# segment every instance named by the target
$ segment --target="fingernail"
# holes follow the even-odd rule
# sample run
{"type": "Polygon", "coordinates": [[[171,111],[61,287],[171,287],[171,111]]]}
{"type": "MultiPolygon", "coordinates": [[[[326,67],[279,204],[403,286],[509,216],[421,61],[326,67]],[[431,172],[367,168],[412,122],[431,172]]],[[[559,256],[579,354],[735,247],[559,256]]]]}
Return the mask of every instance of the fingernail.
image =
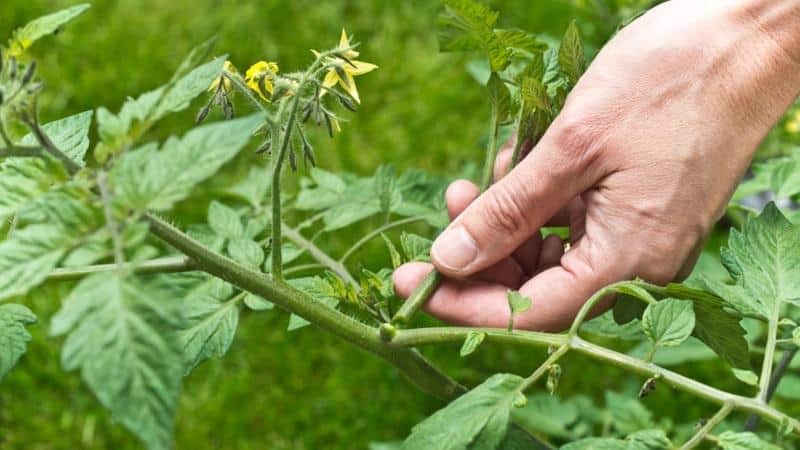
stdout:
{"type": "Polygon", "coordinates": [[[478,248],[475,241],[463,226],[457,226],[447,230],[437,238],[432,247],[431,252],[433,259],[439,264],[451,270],[463,270],[473,262],[478,256],[478,248]]]}

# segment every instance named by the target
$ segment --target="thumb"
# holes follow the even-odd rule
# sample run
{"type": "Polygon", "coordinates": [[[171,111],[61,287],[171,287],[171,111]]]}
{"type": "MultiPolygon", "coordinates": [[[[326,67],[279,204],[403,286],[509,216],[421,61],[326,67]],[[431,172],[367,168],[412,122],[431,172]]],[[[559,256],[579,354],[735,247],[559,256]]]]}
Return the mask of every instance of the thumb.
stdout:
{"type": "Polygon", "coordinates": [[[556,130],[551,130],[518,166],[474,201],[435,241],[431,251],[432,261],[440,272],[451,277],[465,277],[490,266],[510,254],[524,242],[572,199],[591,187],[601,177],[596,165],[597,146],[589,139],[578,139],[574,134],[556,130]]]}

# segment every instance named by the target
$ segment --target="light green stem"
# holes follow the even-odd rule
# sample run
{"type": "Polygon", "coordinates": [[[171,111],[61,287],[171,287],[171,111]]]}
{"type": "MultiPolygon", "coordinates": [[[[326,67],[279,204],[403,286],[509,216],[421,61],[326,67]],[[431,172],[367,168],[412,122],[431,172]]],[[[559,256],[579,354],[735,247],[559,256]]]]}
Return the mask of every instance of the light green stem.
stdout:
{"type": "MultiPolygon", "coordinates": [[[[168,257],[156,259],[140,263],[126,263],[124,268],[132,270],[136,273],[144,275],[147,274],[171,273],[191,271],[196,269],[189,258],[184,256],[177,257],[168,257]]],[[[52,271],[47,278],[50,281],[61,281],[76,280],[88,275],[112,271],[117,268],[117,264],[100,264],[96,265],[72,268],[59,268],[52,271]]]]}
{"type": "Polygon", "coordinates": [[[534,384],[546,373],[549,368],[571,349],[568,344],[564,344],[555,351],[528,377],[524,380],[520,386],[520,391],[523,392],[534,384]]]}
{"type": "Polygon", "coordinates": [[[495,161],[497,156],[498,148],[497,143],[499,130],[498,121],[498,116],[499,112],[495,106],[492,107],[490,126],[490,132],[488,146],[481,179],[480,188],[483,193],[492,184],[495,161]]]}
{"type": "Polygon", "coordinates": [[[769,318],[768,324],[767,341],[763,360],[761,373],[759,381],[759,391],[756,398],[765,403],[768,403],[768,395],[774,362],[774,355],[777,343],[778,325],[779,319],[776,314],[769,318]]]}
{"type": "Polygon", "coordinates": [[[425,217],[417,216],[398,220],[394,222],[388,223],[370,232],[363,237],[349,248],[339,260],[341,263],[345,263],[353,254],[370,241],[381,234],[393,228],[420,221],[425,220],[425,217]]]}
{"type": "Polygon", "coordinates": [[[726,402],[719,411],[706,422],[690,440],[680,447],[680,450],[690,450],[701,444],[704,439],[712,432],[714,428],[726,418],[734,409],[734,403],[726,402]]]}
{"type": "Polygon", "coordinates": [[[350,284],[356,285],[359,284],[342,263],[333,259],[326,253],[320,249],[312,242],[303,237],[298,231],[285,224],[281,224],[287,238],[299,247],[305,250],[318,262],[334,272],[350,284]]]}
{"type": "Polygon", "coordinates": [[[413,293],[402,304],[392,319],[392,323],[399,326],[408,324],[416,313],[430,298],[441,282],[442,275],[434,268],[423,280],[413,293]]]}

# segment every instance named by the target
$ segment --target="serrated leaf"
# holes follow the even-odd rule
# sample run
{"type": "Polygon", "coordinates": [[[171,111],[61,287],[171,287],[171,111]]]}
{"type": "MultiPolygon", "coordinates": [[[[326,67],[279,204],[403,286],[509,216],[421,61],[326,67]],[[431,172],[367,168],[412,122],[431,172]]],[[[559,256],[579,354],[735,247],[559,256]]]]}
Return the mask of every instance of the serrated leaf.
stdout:
{"type": "Polygon", "coordinates": [[[630,434],[625,438],[628,443],[628,450],[670,450],[674,448],[672,443],[663,430],[659,429],[654,429],[650,430],[643,430],[630,434]]]}
{"type": "Polygon", "coordinates": [[[34,287],[42,283],[70,248],[75,245],[80,237],[56,225],[43,225],[36,224],[14,232],[8,239],[0,243],[0,300],[24,294],[34,287]]]}
{"type": "Polygon", "coordinates": [[[543,42],[539,41],[535,36],[523,30],[517,29],[495,29],[494,32],[498,39],[500,44],[505,47],[522,50],[529,53],[540,52],[547,50],[547,45],[543,42]]]}
{"type": "Polygon", "coordinates": [[[111,411],[113,418],[131,431],[151,450],[171,448],[174,419],[183,371],[180,340],[177,332],[183,325],[179,304],[163,287],[114,272],[87,276],[75,287],[51,322],[51,333],[55,335],[68,335],[62,350],[62,364],[66,370],[80,369],[82,378],[104,406],[111,411]]]}
{"type": "Polygon", "coordinates": [[[402,258],[399,252],[395,246],[389,238],[383,233],[380,234],[385,243],[390,255],[393,269],[397,269],[403,262],[402,258]]]}
{"type": "Polygon", "coordinates": [[[227,248],[228,253],[232,259],[243,264],[248,267],[256,269],[263,263],[265,256],[263,249],[259,244],[252,240],[247,238],[242,238],[240,239],[234,239],[229,242],[227,248]]]}
{"type": "Polygon", "coordinates": [[[171,208],[175,203],[188,197],[195,186],[215,174],[221,166],[234,157],[248,142],[254,129],[262,120],[260,114],[247,117],[203,126],[193,129],[181,139],[172,138],[166,141],[160,150],[150,146],[126,153],[112,170],[110,180],[117,195],[117,200],[128,208],[139,210],[166,210],[171,208]]]}
{"type": "Polygon", "coordinates": [[[722,450],[781,450],[778,446],[765,442],[752,432],[741,432],[725,431],[718,436],[716,443],[720,446],[722,450]]]}
{"type": "Polygon", "coordinates": [[[86,4],[78,4],[70,7],[36,19],[30,22],[21,28],[14,31],[11,39],[9,43],[9,55],[18,57],[34,43],[41,38],[56,32],[64,25],[88,9],[92,5],[86,4]]]}
{"type": "Polygon", "coordinates": [[[571,440],[575,438],[575,432],[570,428],[578,419],[578,409],[574,403],[561,400],[556,396],[545,394],[536,394],[529,397],[526,405],[513,411],[512,416],[517,423],[534,432],[563,439],[571,440]]]}
{"type": "Polygon", "coordinates": [[[484,340],[487,333],[481,332],[470,331],[467,335],[459,353],[461,357],[465,357],[473,353],[484,340]]]}
{"type": "Polygon", "coordinates": [[[0,382],[16,364],[20,358],[25,352],[27,347],[27,343],[31,340],[31,336],[24,326],[37,323],[37,317],[27,307],[16,304],[2,304],[0,307],[0,382]]]}
{"type": "Polygon", "coordinates": [[[95,150],[95,157],[100,161],[105,161],[110,151],[119,150],[119,146],[124,145],[130,134],[135,132],[133,125],[146,123],[143,129],[170,113],[180,111],[186,108],[193,99],[207,90],[208,86],[219,76],[226,58],[222,56],[217,58],[190,71],[175,81],[151,91],[145,93],[136,98],[129,98],[123,105],[118,114],[114,114],[102,107],[97,109],[98,133],[104,144],[95,150]]]}
{"type": "Polygon", "coordinates": [[[497,122],[502,123],[508,120],[511,110],[511,97],[508,88],[496,72],[492,72],[487,83],[487,87],[491,104],[494,112],[497,116],[497,122]]]}
{"type": "Polygon", "coordinates": [[[570,82],[574,85],[583,73],[585,62],[585,58],[578,28],[576,22],[572,21],[566,31],[561,42],[558,53],[558,62],[561,69],[567,76],[570,82]]]}
{"type": "Polygon", "coordinates": [[[519,388],[523,380],[520,376],[505,374],[498,374],[492,376],[483,383],[455,400],[445,407],[414,427],[411,434],[404,442],[401,448],[405,450],[427,450],[431,449],[444,450],[493,450],[501,443],[508,428],[511,409],[519,393],[519,388]]]}
{"type": "Polygon", "coordinates": [[[415,234],[403,232],[400,237],[401,248],[407,259],[407,261],[421,261],[426,262],[430,261],[430,251],[432,246],[432,242],[431,240],[415,234]]]}
{"type": "Polygon", "coordinates": [[[641,430],[654,428],[655,424],[653,421],[652,414],[636,397],[623,395],[612,391],[605,392],[605,403],[606,409],[611,417],[610,421],[618,432],[625,435],[637,432],[641,430]]]}
{"type": "Polygon", "coordinates": [[[238,213],[228,206],[213,200],[209,207],[207,218],[209,225],[216,234],[229,239],[237,239],[244,236],[244,227],[238,213]]]}
{"type": "Polygon", "coordinates": [[[695,326],[695,317],[691,301],[667,298],[648,306],[644,313],[642,321],[642,328],[649,339],[654,346],[671,347],[681,345],[692,333],[695,326]]]}
{"type": "Polygon", "coordinates": [[[242,296],[231,297],[233,290],[230,285],[218,279],[209,279],[188,293],[182,302],[182,309],[189,325],[179,333],[183,348],[184,373],[187,375],[202,362],[213,357],[220,358],[226,354],[232,343],[238,327],[239,315],[239,306],[242,296]]]}
{"type": "MultiPolygon", "coordinates": [[[[721,255],[724,264],[736,284],[728,287],[724,292],[716,292],[732,307],[741,311],[756,312],[764,319],[777,321],[783,305],[800,299],[800,253],[796,252],[800,245],[800,225],[795,225],[788,221],[774,203],[769,203],[760,215],[746,222],[741,231],[732,230],[729,238],[728,247],[722,249],[721,255]]],[[[711,285],[712,289],[720,287],[717,285],[711,285]]]]}
{"type": "Polygon", "coordinates": [[[446,52],[451,51],[463,51],[481,48],[483,44],[482,37],[491,32],[500,14],[473,0],[448,0],[444,2],[445,9],[438,19],[438,38],[440,51],[446,52]]]}
{"type": "Polygon", "coordinates": [[[225,189],[225,192],[248,202],[252,207],[257,208],[263,202],[271,188],[271,179],[266,174],[267,169],[262,167],[251,167],[246,177],[235,184],[225,189]]]}
{"type": "Polygon", "coordinates": [[[68,181],[68,176],[61,163],[50,157],[42,158],[10,158],[0,162],[0,220],[6,220],[27,207],[38,198],[68,181]]]}
{"type": "Polygon", "coordinates": [[[573,442],[564,446],[559,450],[628,450],[628,443],[622,440],[613,438],[600,438],[592,437],[573,442]]]}
{"type": "MultiPolygon", "coordinates": [[[[42,129],[54,144],[58,148],[73,161],[81,166],[85,165],[85,154],[90,144],[88,134],[92,121],[93,111],[86,111],[71,116],[42,125],[42,129]]],[[[33,135],[29,133],[20,140],[20,145],[28,145],[35,146],[39,143],[33,135]]]]}
{"type": "MultiPolygon", "coordinates": [[[[338,298],[334,297],[329,285],[326,280],[318,276],[306,277],[288,280],[289,284],[305,293],[311,298],[330,308],[335,309],[339,302],[338,298]]],[[[288,331],[292,331],[309,325],[309,322],[299,316],[291,314],[288,327],[288,331]]]]}

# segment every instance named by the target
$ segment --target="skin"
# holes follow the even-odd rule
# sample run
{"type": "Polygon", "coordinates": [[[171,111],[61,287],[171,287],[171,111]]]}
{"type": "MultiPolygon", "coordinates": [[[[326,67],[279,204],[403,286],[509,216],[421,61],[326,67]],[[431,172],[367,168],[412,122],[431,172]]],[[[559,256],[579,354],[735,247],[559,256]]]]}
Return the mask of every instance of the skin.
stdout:
{"type": "MultiPolygon", "coordinates": [[[[569,96],[560,115],[529,155],[507,174],[510,150],[505,149],[498,158],[495,184],[481,196],[473,183],[461,180],[451,184],[445,196],[452,223],[435,241],[431,254],[435,267],[447,277],[426,306],[428,312],[444,320],[465,325],[503,327],[508,322],[507,289],[515,289],[532,298],[535,307],[514,319],[517,328],[557,331],[568,327],[581,305],[591,294],[609,283],[638,277],[661,285],[686,276],[694,265],[709,231],[720,216],[762,139],[800,92],[800,2],[793,0],[672,0],[655,8],[624,29],[602,49],[569,96]],[[572,247],[565,253],[558,237],[542,239],[540,228],[549,225],[569,225],[572,247]]],[[[412,263],[402,266],[393,274],[397,293],[408,297],[431,269],[430,264],[412,263]]]]}

